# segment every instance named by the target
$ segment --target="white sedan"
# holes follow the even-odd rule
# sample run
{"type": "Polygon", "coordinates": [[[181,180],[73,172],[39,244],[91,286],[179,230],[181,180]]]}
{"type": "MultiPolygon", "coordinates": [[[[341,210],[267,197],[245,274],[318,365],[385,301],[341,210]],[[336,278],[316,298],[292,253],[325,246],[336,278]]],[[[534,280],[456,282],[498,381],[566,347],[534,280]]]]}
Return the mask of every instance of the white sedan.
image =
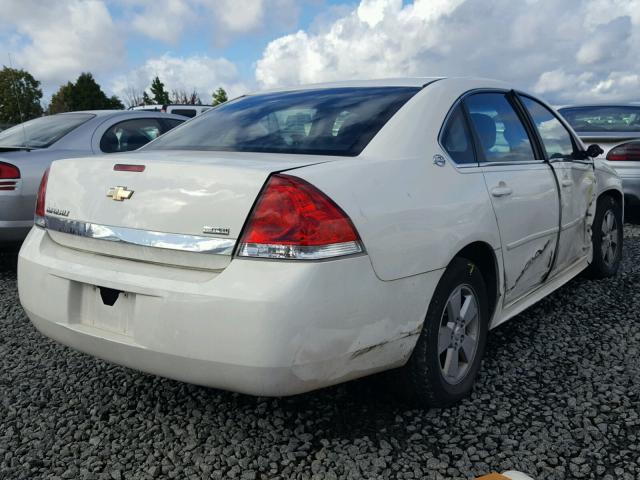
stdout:
{"type": "Polygon", "coordinates": [[[185,123],[136,152],[115,157],[71,159],[54,162],[41,184],[36,210],[36,222],[19,255],[18,280],[21,303],[35,326],[45,335],[92,355],[140,370],[188,382],[257,395],[280,396],[300,393],[397,367],[411,395],[425,405],[444,406],[468,395],[480,368],[488,332],[541,299],[584,270],[595,276],[615,275],[621,259],[623,199],[620,180],[611,169],[590,159],[601,151],[596,145],[586,149],[564,120],[545,103],[497,81],[425,78],[326,84],[259,93],[239,98],[185,123]]]}

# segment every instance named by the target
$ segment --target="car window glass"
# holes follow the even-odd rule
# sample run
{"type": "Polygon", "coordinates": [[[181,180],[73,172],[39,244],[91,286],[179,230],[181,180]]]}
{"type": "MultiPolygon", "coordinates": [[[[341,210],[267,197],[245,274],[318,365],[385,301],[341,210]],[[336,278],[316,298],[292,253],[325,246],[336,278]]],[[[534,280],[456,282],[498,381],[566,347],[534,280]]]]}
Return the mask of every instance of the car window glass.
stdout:
{"type": "Polygon", "coordinates": [[[522,96],[521,100],[529,112],[535,124],[540,136],[548,158],[552,159],[572,157],[574,150],[574,146],[571,135],[569,132],[550,110],[532,98],[522,96]]]}
{"type": "Polygon", "coordinates": [[[76,113],[74,112],[41,117],[28,121],[5,130],[0,133],[0,147],[16,147],[47,148],[78,127],[96,116],[89,113],[76,113]]]}
{"type": "Polygon", "coordinates": [[[442,144],[453,160],[458,164],[464,164],[475,163],[476,160],[470,133],[467,125],[462,107],[458,105],[450,116],[444,129],[442,137],[442,144]]]}
{"type": "Polygon", "coordinates": [[[582,107],[569,107],[558,110],[576,132],[640,132],[640,106],[586,106],[582,107]]]}
{"type": "Polygon", "coordinates": [[[176,132],[169,132],[147,148],[151,149],[177,149],[331,155],[357,156],[385,124],[420,89],[413,87],[356,87],[289,91],[251,95],[227,102],[190,121],[176,132]]]}
{"type": "Polygon", "coordinates": [[[135,119],[123,121],[115,124],[104,133],[100,142],[100,149],[106,153],[112,153],[136,150],[162,134],[162,128],[160,122],[154,118],[148,118],[144,119],[135,119]]]}
{"type": "Polygon", "coordinates": [[[162,120],[162,124],[161,135],[181,124],[185,121],[181,120],[168,118],[166,119],[160,119],[162,120]]]}
{"type": "Polygon", "coordinates": [[[196,116],[197,112],[195,109],[173,109],[172,108],[171,113],[184,116],[187,117],[192,118],[196,116]]]}
{"type": "Polygon", "coordinates": [[[471,122],[480,142],[479,146],[486,162],[501,162],[532,161],[535,157],[528,134],[520,119],[508,100],[504,93],[480,93],[469,96],[464,100],[470,114],[471,122]]]}

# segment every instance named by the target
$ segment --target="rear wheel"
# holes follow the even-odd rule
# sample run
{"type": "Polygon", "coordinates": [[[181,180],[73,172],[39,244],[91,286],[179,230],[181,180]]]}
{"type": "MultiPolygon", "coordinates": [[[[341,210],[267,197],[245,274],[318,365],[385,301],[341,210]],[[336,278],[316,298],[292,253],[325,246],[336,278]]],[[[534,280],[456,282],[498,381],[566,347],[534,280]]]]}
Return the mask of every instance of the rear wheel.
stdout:
{"type": "Polygon", "coordinates": [[[404,378],[410,397],[421,405],[436,407],[444,407],[460,400],[469,394],[479,371],[485,347],[488,327],[488,304],[485,284],[482,276],[476,265],[472,261],[462,258],[455,258],[445,272],[437,287],[430,304],[420,336],[410,359],[404,369],[404,378]]]}
{"type": "Polygon", "coordinates": [[[612,196],[605,196],[598,200],[592,228],[592,237],[593,257],[592,262],[588,270],[589,275],[594,278],[603,278],[615,275],[618,270],[622,256],[623,234],[622,209],[619,203],[612,196]]]}

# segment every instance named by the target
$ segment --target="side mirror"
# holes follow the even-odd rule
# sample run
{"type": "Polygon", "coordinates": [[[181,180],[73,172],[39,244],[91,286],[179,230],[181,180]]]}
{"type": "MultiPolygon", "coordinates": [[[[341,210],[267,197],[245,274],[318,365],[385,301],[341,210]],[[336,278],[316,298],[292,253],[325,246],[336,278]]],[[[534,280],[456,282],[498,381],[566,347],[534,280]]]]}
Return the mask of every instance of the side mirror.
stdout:
{"type": "Polygon", "coordinates": [[[599,156],[604,153],[604,151],[599,145],[595,144],[590,144],[586,151],[586,153],[587,157],[594,158],[598,157],[599,156]]]}

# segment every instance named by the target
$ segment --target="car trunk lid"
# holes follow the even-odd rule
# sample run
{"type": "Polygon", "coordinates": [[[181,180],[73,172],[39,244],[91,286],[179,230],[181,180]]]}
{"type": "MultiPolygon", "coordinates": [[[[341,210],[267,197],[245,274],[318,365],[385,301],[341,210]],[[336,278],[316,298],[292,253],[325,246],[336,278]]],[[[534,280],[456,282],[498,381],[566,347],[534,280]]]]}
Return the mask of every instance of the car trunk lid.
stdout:
{"type": "Polygon", "coordinates": [[[236,241],[257,197],[270,174],[328,161],[325,157],[227,152],[154,151],[124,155],[60,160],[52,164],[47,187],[45,208],[49,233],[53,240],[68,247],[142,261],[195,268],[222,269],[228,264],[236,241]],[[139,166],[138,171],[114,170],[115,164],[139,166]]]}

